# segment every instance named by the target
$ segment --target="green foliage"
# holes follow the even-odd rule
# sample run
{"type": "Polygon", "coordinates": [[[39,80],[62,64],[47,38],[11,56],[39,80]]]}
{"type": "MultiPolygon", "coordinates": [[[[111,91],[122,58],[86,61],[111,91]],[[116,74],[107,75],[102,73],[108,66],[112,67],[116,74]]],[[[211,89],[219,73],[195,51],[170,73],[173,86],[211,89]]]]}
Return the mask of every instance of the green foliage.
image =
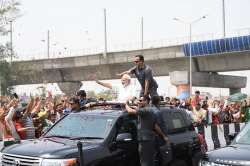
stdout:
{"type": "Polygon", "coordinates": [[[87,91],[87,97],[92,98],[97,98],[97,93],[96,95],[95,91],[87,91]]]}
{"type": "Polygon", "coordinates": [[[1,90],[1,94],[6,95],[11,93],[12,89],[9,85],[11,85],[11,79],[10,77],[11,73],[10,75],[11,71],[10,64],[6,61],[0,61],[0,80],[1,90]]]}
{"type": "Polygon", "coordinates": [[[109,101],[115,98],[115,94],[114,93],[112,90],[105,90],[103,91],[102,91],[98,93],[97,93],[94,91],[87,91],[87,97],[92,98],[96,98],[98,99],[103,98],[105,100],[109,101]]]}
{"type": "Polygon", "coordinates": [[[20,12],[20,9],[18,7],[20,6],[20,2],[16,0],[0,0],[0,5],[1,3],[0,9],[0,13],[2,24],[4,21],[8,21],[12,20],[12,21],[19,16],[20,12]]]}
{"type": "Polygon", "coordinates": [[[2,61],[7,58],[9,57],[9,53],[10,47],[9,43],[4,44],[6,45],[0,45],[0,61],[2,61]]]}
{"type": "Polygon", "coordinates": [[[114,92],[111,90],[105,90],[103,91],[99,93],[98,92],[98,96],[97,94],[98,98],[102,98],[108,101],[109,101],[115,98],[114,92]]]}
{"type": "MultiPolygon", "coordinates": [[[[20,4],[18,1],[14,0],[0,0],[0,5],[1,3],[0,10],[0,37],[4,35],[8,35],[9,31],[6,27],[8,26],[11,21],[13,21],[19,17],[20,16],[19,13],[20,13],[19,8],[18,8],[20,4]]],[[[5,60],[11,55],[10,52],[10,44],[8,43],[4,44],[0,44],[0,84],[1,94],[7,94],[11,92],[12,88],[10,87],[11,83],[11,68],[10,64],[5,60]]]]}

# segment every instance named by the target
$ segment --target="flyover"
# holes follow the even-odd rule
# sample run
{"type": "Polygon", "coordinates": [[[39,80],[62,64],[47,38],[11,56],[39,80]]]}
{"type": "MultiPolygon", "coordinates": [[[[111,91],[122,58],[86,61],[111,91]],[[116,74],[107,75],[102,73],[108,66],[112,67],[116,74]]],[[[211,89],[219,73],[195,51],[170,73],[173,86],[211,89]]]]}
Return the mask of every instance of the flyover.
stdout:
{"type": "MultiPolygon", "coordinates": [[[[189,58],[186,54],[183,45],[178,45],[174,46],[136,50],[117,52],[108,52],[105,58],[102,53],[91,55],[72,57],[26,61],[13,62],[13,68],[15,72],[13,76],[13,85],[18,85],[44,83],[58,83],[61,89],[67,89],[80,86],[80,81],[85,81],[89,80],[89,75],[93,73],[97,73],[99,79],[115,79],[117,73],[127,70],[134,65],[132,60],[135,55],[140,54],[144,55],[146,63],[153,68],[155,76],[166,76],[170,75],[172,83],[177,86],[185,84],[188,84],[189,58]]],[[[193,85],[194,86],[216,87],[223,88],[230,88],[231,93],[237,92],[242,88],[246,87],[246,78],[242,77],[218,75],[217,72],[245,70],[250,70],[250,50],[245,50],[241,51],[234,51],[215,53],[204,56],[196,56],[192,57],[193,85]]]]}

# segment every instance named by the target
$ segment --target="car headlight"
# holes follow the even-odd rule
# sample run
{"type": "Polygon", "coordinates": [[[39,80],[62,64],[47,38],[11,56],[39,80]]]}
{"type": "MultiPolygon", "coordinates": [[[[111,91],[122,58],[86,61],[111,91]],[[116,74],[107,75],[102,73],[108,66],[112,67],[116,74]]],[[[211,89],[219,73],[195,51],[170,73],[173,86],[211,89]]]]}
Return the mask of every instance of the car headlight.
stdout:
{"type": "Polygon", "coordinates": [[[0,166],[2,166],[2,153],[0,151],[0,166]]]}
{"type": "Polygon", "coordinates": [[[212,162],[202,160],[202,161],[199,162],[199,166],[214,166],[214,163],[212,162]]]}
{"type": "Polygon", "coordinates": [[[202,161],[199,162],[199,166],[221,166],[232,165],[236,165],[249,166],[250,164],[250,162],[248,161],[243,161],[231,160],[233,161],[227,160],[221,160],[219,161],[223,163],[221,163],[211,162],[202,160],[202,161]]]}
{"type": "Polygon", "coordinates": [[[75,165],[77,161],[75,160],[77,159],[43,159],[42,162],[41,166],[71,166],[75,165]]]}

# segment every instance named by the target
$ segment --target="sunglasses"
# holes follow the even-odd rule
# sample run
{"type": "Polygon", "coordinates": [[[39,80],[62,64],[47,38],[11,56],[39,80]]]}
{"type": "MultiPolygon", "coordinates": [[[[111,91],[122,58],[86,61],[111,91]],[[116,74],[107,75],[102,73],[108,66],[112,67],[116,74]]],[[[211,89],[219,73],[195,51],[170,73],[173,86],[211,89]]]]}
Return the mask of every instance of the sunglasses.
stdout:
{"type": "Polygon", "coordinates": [[[134,61],[134,63],[139,63],[141,61],[134,61]]]}

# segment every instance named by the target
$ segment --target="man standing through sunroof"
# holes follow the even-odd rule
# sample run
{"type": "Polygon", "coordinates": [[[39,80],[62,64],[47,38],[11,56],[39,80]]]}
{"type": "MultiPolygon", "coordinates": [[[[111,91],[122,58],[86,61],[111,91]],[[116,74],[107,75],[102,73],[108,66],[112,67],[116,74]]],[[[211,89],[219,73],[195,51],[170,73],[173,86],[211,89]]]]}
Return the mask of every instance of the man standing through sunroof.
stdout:
{"type": "Polygon", "coordinates": [[[134,74],[138,80],[141,85],[141,88],[140,97],[148,97],[150,94],[150,97],[154,96],[158,96],[157,90],[158,86],[157,82],[156,81],[153,77],[153,72],[152,68],[145,64],[144,61],[144,56],[142,55],[136,55],[134,58],[134,62],[136,65],[127,71],[124,72],[119,74],[117,74],[121,76],[125,74],[134,74]]]}

